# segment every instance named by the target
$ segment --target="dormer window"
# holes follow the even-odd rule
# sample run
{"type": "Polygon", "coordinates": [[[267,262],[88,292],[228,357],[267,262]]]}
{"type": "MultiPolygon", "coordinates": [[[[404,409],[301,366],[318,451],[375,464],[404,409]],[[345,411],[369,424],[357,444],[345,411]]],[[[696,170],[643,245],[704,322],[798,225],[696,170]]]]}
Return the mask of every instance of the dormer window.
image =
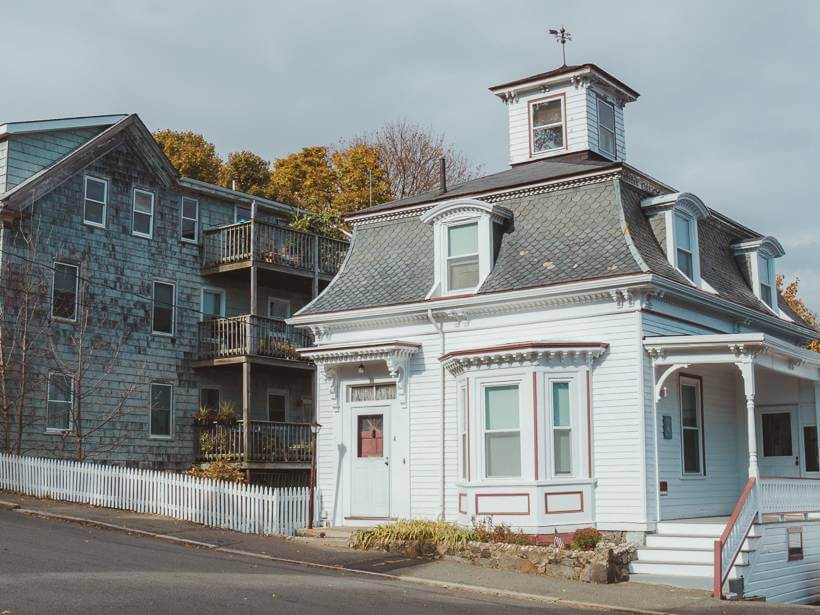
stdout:
{"type": "Polygon", "coordinates": [[[598,150],[604,153],[615,157],[616,140],[615,135],[615,113],[614,106],[610,103],[598,97],[597,104],[598,138],[598,150]]]}
{"type": "Polygon", "coordinates": [[[534,101],[530,104],[531,130],[531,149],[533,155],[540,154],[563,148],[565,143],[564,134],[564,97],[555,97],[547,100],[542,99],[534,101]]]}
{"type": "Polygon", "coordinates": [[[739,265],[744,272],[756,296],[773,312],[778,313],[777,294],[775,287],[776,274],[775,267],[775,259],[781,256],[785,253],[780,243],[774,237],[762,237],[757,239],[745,240],[733,244],[732,248],[739,265]]]}
{"type": "Polygon", "coordinates": [[[666,254],[669,262],[694,285],[710,292],[714,292],[709,285],[701,279],[698,228],[698,221],[710,217],[710,211],[698,197],[690,193],[672,193],[642,200],[641,207],[649,218],[654,232],[666,254]]]}
{"type": "Polygon", "coordinates": [[[453,291],[469,289],[473,289],[478,285],[479,273],[478,221],[469,223],[447,226],[447,274],[446,287],[448,291],[453,291]]]}
{"type": "Polygon", "coordinates": [[[503,232],[503,226],[513,215],[508,209],[473,199],[464,199],[438,205],[421,217],[422,222],[433,225],[434,249],[434,284],[427,297],[474,293],[479,289],[491,271],[495,257],[494,250],[496,233],[503,232]]]}
{"type": "Polygon", "coordinates": [[[691,280],[694,280],[694,259],[693,254],[694,246],[693,219],[681,213],[676,213],[674,217],[676,253],[676,265],[679,270],[691,280]]]}

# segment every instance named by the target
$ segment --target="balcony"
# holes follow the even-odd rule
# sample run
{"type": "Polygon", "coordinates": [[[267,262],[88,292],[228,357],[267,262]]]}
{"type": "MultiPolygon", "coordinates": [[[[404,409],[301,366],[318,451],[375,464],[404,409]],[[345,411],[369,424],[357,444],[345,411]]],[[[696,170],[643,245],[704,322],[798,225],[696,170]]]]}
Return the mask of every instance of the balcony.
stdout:
{"type": "Polygon", "coordinates": [[[309,367],[309,363],[300,358],[294,350],[311,346],[313,342],[309,333],[291,326],[282,321],[256,315],[242,315],[233,317],[204,320],[198,323],[198,338],[196,359],[198,366],[236,363],[246,361],[276,364],[291,362],[298,366],[309,367]]]}
{"type": "Polygon", "coordinates": [[[310,468],[313,445],[310,423],[295,423],[260,421],[250,421],[247,436],[247,456],[245,449],[246,435],[244,429],[244,422],[240,420],[234,425],[211,424],[207,425],[197,425],[195,431],[196,460],[201,463],[213,462],[220,460],[235,462],[255,467],[271,467],[310,468]]]}
{"type": "Polygon", "coordinates": [[[212,228],[204,231],[202,258],[202,274],[215,273],[254,266],[312,277],[331,278],[337,273],[348,249],[347,242],[254,220],[212,228]]]}

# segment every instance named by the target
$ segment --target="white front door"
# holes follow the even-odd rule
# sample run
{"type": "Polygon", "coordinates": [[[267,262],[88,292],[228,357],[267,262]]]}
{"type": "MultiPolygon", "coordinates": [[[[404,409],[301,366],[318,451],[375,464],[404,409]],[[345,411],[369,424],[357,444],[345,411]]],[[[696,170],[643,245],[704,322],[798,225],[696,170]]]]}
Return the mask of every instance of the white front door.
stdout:
{"type": "Polygon", "coordinates": [[[352,406],[351,419],[351,486],[350,515],[354,517],[375,518],[386,518],[390,516],[390,496],[389,447],[389,405],[352,406]]]}
{"type": "Polygon", "coordinates": [[[798,416],[797,409],[792,406],[779,406],[758,410],[757,416],[758,448],[758,459],[761,476],[784,477],[801,476],[801,460],[800,439],[798,433],[798,416]]]}

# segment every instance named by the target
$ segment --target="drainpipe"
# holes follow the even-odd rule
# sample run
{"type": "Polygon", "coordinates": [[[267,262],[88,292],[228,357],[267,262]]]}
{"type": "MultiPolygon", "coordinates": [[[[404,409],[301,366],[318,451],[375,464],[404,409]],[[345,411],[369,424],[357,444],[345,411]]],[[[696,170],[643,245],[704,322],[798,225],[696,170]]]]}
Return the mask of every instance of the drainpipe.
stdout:
{"type": "MultiPolygon", "coordinates": [[[[446,444],[445,373],[445,368],[441,363],[439,376],[440,384],[441,435],[441,501],[440,514],[441,520],[445,520],[446,505],[446,475],[445,466],[446,444]]],[[[437,323],[434,317],[432,309],[427,309],[427,315],[428,319],[435,330],[439,333],[440,339],[440,357],[445,353],[445,337],[443,323],[437,323]]]]}

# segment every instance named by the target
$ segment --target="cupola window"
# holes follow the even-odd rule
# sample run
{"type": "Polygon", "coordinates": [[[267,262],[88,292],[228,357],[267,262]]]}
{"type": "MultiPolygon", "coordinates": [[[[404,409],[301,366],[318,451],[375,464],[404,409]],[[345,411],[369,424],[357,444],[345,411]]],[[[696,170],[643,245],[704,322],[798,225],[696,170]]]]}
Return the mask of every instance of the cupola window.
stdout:
{"type": "Polygon", "coordinates": [[[597,102],[598,136],[598,147],[601,152],[614,156],[616,144],[615,135],[615,113],[613,105],[599,98],[597,102]]]}
{"type": "Polygon", "coordinates": [[[532,129],[531,138],[533,155],[564,148],[564,115],[562,98],[554,98],[549,100],[536,101],[531,104],[532,129]]]}

